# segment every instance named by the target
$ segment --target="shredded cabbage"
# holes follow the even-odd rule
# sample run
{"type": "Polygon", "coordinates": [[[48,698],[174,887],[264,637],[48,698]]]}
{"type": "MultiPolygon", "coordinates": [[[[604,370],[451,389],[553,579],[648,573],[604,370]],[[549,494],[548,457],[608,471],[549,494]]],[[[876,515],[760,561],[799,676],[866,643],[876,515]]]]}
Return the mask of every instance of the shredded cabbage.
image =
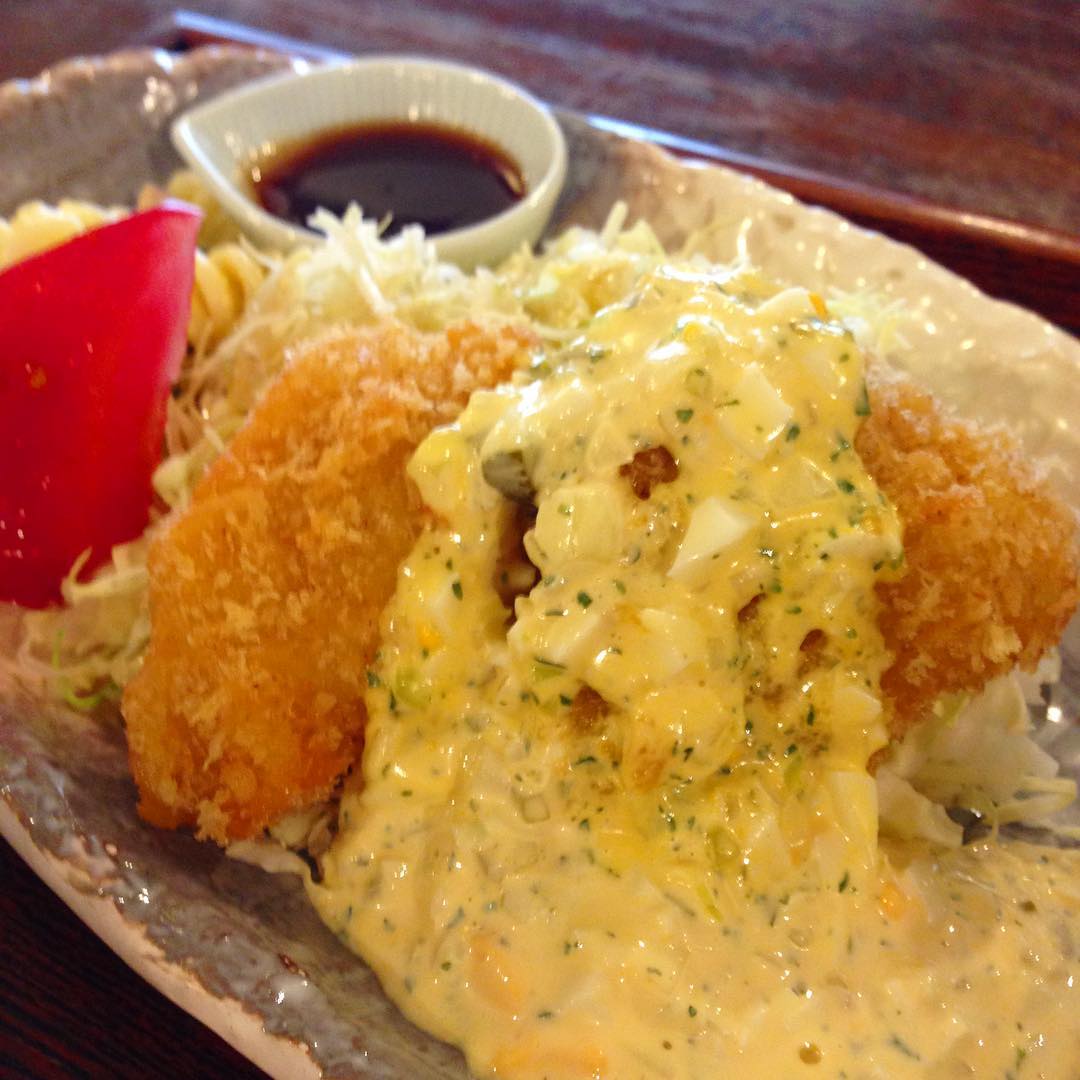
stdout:
{"type": "Polygon", "coordinates": [[[993,679],[978,696],[941,701],[933,717],[914,727],[894,749],[891,759],[877,771],[882,830],[902,838],[921,838],[950,846],[959,846],[962,830],[945,815],[943,807],[970,809],[985,818],[995,830],[1006,823],[1041,824],[1071,803],[1077,794],[1075,781],[1058,775],[1058,762],[1034,742],[1023,686],[1015,674],[993,679]]]}

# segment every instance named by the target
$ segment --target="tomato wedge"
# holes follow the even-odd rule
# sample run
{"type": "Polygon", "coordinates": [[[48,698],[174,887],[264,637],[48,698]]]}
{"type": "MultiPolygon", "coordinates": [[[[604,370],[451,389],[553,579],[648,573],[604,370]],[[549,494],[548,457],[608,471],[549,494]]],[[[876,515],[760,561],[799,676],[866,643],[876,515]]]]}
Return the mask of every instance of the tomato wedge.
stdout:
{"type": "Polygon", "coordinates": [[[60,600],[60,583],[80,554],[90,548],[88,570],[106,560],[113,545],[137,536],[145,527],[153,497],[151,477],[161,457],[167,399],[184,355],[200,212],[182,203],[170,202],[89,232],[0,272],[0,599],[38,608],[60,600]]]}

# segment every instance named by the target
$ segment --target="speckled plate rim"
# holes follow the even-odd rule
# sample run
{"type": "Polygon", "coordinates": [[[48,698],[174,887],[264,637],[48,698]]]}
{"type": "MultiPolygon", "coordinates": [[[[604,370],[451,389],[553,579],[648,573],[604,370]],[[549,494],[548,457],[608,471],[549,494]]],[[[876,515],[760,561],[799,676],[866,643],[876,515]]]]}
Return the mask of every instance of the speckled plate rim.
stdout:
{"type": "Polygon", "coordinates": [[[211,1030],[271,1077],[317,1080],[322,1074],[302,1044],[267,1032],[260,1017],[244,1008],[236,998],[212,996],[196,977],[177,964],[168,961],[163,951],[149,940],[143,928],[125,919],[112,899],[87,892],[88,881],[80,889],[71,878],[81,872],[71,863],[39,847],[7,801],[0,797],[0,833],[35,874],[120,959],[169,1000],[211,1030]]]}
{"type": "MultiPolygon", "coordinates": [[[[926,290],[912,353],[947,338],[950,364],[940,365],[932,349],[918,374],[952,401],[964,404],[964,383],[985,378],[977,357],[965,357],[962,327],[978,320],[984,337],[1005,335],[1018,364],[1038,364],[1029,401],[1052,402],[1067,418],[1080,392],[1080,345],[1027,311],[988,298],[968,283],[924,258],[914,249],[854,227],[831,212],[804,207],[785,194],[727,169],[680,162],[653,146],[632,143],[590,127],[585,119],[561,116],[571,135],[571,170],[574,150],[594,148],[600,165],[641,171],[637,212],[648,218],[650,207],[662,209],[671,236],[697,227],[708,214],[729,214],[733,219],[722,240],[720,255],[771,243],[779,264],[775,272],[811,283],[820,275],[849,285],[843,265],[858,257],[885,262],[895,276],[888,288],[926,290]],[[829,265],[835,251],[841,250],[840,266],[829,265]],[[671,206],[674,196],[685,197],[684,205],[671,206]],[[694,203],[704,192],[708,206],[694,203]]],[[[245,1008],[233,995],[212,991],[181,962],[170,959],[148,936],[144,925],[122,914],[115,894],[101,890],[72,851],[55,853],[38,841],[28,807],[20,806],[0,767],[0,831],[41,879],[114,951],[141,976],[273,1077],[318,1076],[319,1070],[300,1038],[284,1038],[267,1032],[263,1018],[245,1008]]],[[[161,62],[161,53],[130,52],[64,62],[32,81],[0,87],[0,112],[14,101],[48,94],[83,71],[161,62]]],[[[619,181],[590,165],[568,184],[560,224],[584,217],[595,221],[596,210],[610,201],[619,181]]],[[[988,408],[990,418],[1024,422],[1029,398],[1014,395],[1006,377],[988,408]]],[[[1077,476],[1075,445],[1068,446],[1062,477],[1075,502],[1077,476]]],[[[180,72],[198,52],[167,61],[180,72]]],[[[1041,448],[1040,430],[1021,432],[1041,448]]],[[[981,386],[966,395],[981,406],[981,386]]],[[[64,839],[82,842],[83,835],[70,832],[64,839]]],[[[1080,657],[1080,648],[1073,644],[1070,654],[1080,657]]],[[[1049,419],[1037,428],[1053,427],[1049,419]]]]}

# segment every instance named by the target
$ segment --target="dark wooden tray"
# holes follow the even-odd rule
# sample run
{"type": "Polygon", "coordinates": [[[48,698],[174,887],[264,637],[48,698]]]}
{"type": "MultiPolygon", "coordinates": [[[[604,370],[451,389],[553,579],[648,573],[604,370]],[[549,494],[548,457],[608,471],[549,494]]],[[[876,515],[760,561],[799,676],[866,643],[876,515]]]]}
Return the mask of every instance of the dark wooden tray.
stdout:
{"type": "MultiPolygon", "coordinates": [[[[753,175],[811,204],[828,207],[854,222],[913,245],[934,260],[967,278],[988,294],[1027,307],[1075,334],[1080,334],[1080,303],[1076,291],[1080,278],[1080,237],[1042,227],[943,206],[929,201],[848,182],[836,178],[739,153],[696,140],[599,115],[589,115],[589,122],[632,138],[654,143],[681,157],[708,161],[753,175]]],[[[178,51],[213,43],[265,49],[314,60],[344,59],[347,53],[193,12],[176,11],[160,23],[142,42],[178,51]]]]}

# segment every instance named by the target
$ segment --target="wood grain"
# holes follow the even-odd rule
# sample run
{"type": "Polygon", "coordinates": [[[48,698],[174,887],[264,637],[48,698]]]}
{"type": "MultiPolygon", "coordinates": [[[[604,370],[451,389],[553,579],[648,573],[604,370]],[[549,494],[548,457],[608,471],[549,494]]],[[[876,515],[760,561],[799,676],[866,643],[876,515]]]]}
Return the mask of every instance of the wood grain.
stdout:
{"type": "MultiPolygon", "coordinates": [[[[728,5],[702,0],[593,0],[535,0],[527,5],[511,0],[412,0],[408,4],[337,0],[191,0],[184,6],[351,52],[397,50],[451,56],[503,72],[557,105],[633,121],[774,161],[930,199],[935,203],[1074,232],[1080,231],[1080,111],[1077,107],[1076,57],[1080,55],[1080,6],[1069,0],[910,0],[902,4],[880,0],[805,0],[797,5],[751,0],[728,5]]],[[[169,11],[155,0],[10,0],[5,6],[0,76],[29,75],[65,55],[113,49],[150,33],[169,11]]]]}
{"type": "MultiPolygon", "coordinates": [[[[1053,292],[1062,324],[1080,326],[1076,300],[1077,275],[1059,249],[1034,251],[1002,233],[996,245],[957,237],[949,207],[1057,231],[1068,252],[1080,228],[1080,113],[1075,69],[1080,47],[1080,6],[1070,0],[862,0],[810,0],[788,5],[756,0],[721,5],[702,0],[597,0],[591,4],[562,0],[387,3],[369,0],[188,0],[187,8],[350,52],[400,51],[450,56],[502,72],[557,105],[627,120],[755,159],[744,164],[812,185],[798,194],[814,199],[813,185],[826,178],[834,204],[837,178],[852,187],[852,216],[925,245],[928,215],[943,214],[935,257],[971,265],[989,291],[1038,305],[1053,292]],[[932,201],[883,205],[879,196],[857,203],[869,187],[932,201]]],[[[0,1077],[255,1077],[255,1068],[133,974],[0,841],[0,1077]]],[[[170,4],[139,0],[6,0],[0,19],[0,79],[30,75],[68,55],[99,52],[159,38],[172,27],[170,4]]]]}

